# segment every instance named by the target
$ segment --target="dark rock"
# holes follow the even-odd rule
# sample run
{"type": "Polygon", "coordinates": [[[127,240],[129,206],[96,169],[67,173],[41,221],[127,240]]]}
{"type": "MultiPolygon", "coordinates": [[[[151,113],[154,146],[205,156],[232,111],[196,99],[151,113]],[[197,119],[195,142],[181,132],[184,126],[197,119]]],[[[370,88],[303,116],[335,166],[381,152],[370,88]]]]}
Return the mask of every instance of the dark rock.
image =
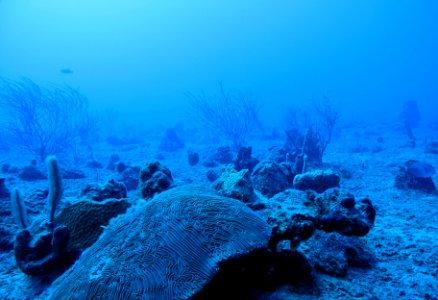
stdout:
{"type": "Polygon", "coordinates": [[[237,171],[239,171],[243,169],[247,169],[251,172],[252,172],[254,168],[259,162],[259,160],[253,157],[252,156],[252,148],[250,147],[241,147],[238,152],[236,160],[234,162],[234,166],[237,171]]]}
{"type": "Polygon", "coordinates": [[[371,253],[368,251],[365,243],[356,237],[347,237],[333,233],[329,234],[318,232],[317,231],[311,240],[306,241],[303,251],[308,257],[310,262],[314,265],[316,270],[329,275],[337,277],[345,277],[350,266],[362,268],[369,268],[375,260],[371,253]]]}
{"type": "Polygon", "coordinates": [[[216,153],[215,153],[208,158],[203,164],[206,167],[215,167],[219,165],[220,164],[229,164],[233,163],[233,154],[230,147],[228,146],[220,146],[222,147],[218,147],[216,153]]]}
{"type": "Polygon", "coordinates": [[[19,178],[26,181],[33,181],[47,179],[47,176],[44,174],[39,170],[37,168],[35,165],[30,165],[21,169],[18,175],[19,178]]]}
{"type": "Polygon", "coordinates": [[[240,171],[237,171],[233,169],[226,169],[215,183],[214,187],[220,195],[242,201],[246,203],[249,202],[254,202],[256,199],[250,176],[249,170],[245,169],[240,171]]]}
{"type": "Polygon", "coordinates": [[[102,186],[96,185],[90,185],[81,191],[81,196],[85,197],[94,201],[100,202],[106,199],[121,199],[127,197],[127,190],[125,185],[121,182],[116,182],[113,178],[106,183],[102,186]]]}
{"type": "Polygon", "coordinates": [[[366,198],[359,201],[355,200],[353,195],[335,189],[327,191],[325,193],[314,198],[314,202],[319,208],[319,213],[317,217],[317,228],[326,232],[337,232],[342,235],[349,236],[363,236],[367,234],[373,226],[376,216],[376,212],[370,200],[366,198]]]}
{"type": "Polygon", "coordinates": [[[0,198],[10,198],[11,195],[9,190],[5,185],[5,178],[0,178],[0,198]]]}
{"type": "Polygon", "coordinates": [[[159,149],[164,151],[173,152],[178,150],[184,148],[185,144],[181,139],[176,132],[176,130],[171,128],[171,129],[166,130],[166,132],[160,143],[159,148],[159,149]]]}
{"type": "Polygon", "coordinates": [[[198,164],[199,160],[199,154],[197,152],[189,151],[188,150],[187,156],[188,162],[190,166],[196,166],[194,165],[198,164]]]}
{"type": "Polygon", "coordinates": [[[347,197],[343,199],[340,202],[341,206],[342,206],[348,209],[352,208],[356,205],[356,201],[355,201],[354,197],[347,197]]]}
{"type": "Polygon", "coordinates": [[[328,189],[339,186],[340,181],[340,177],[336,173],[331,170],[316,170],[302,174],[296,175],[293,181],[294,188],[301,190],[312,190],[318,192],[316,193],[321,193],[328,189]]]}
{"type": "Polygon", "coordinates": [[[170,188],[173,183],[173,179],[170,170],[157,161],[153,161],[146,164],[140,172],[140,186],[141,194],[144,199],[152,198],[155,194],[160,193],[170,188]]]}
{"type": "Polygon", "coordinates": [[[351,244],[344,247],[345,250],[345,254],[349,264],[349,266],[352,266],[360,268],[368,268],[372,266],[373,262],[375,262],[375,259],[371,253],[362,247],[359,243],[354,243],[356,244],[349,243],[351,244]]]}
{"type": "Polygon", "coordinates": [[[255,211],[266,209],[266,204],[262,202],[256,201],[257,202],[247,203],[247,205],[248,207],[255,211]]]}
{"type": "Polygon", "coordinates": [[[208,181],[213,182],[219,178],[219,176],[216,170],[212,169],[208,169],[206,173],[206,178],[207,176],[208,181]]]}
{"type": "Polygon", "coordinates": [[[275,221],[278,221],[278,219],[268,218],[268,223],[273,227],[272,235],[269,246],[273,251],[277,251],[277,246],[280,241],[286,240],[290,241],[290,249],[296,249],[302,241],[307,239],[311,237],[315,230],[315,218],[305,215],[299,214],[295,214],[289,219],[283,220],[279,223],[275,221]]]}
{"type": "Polygon", "coordinates": [[[115,165],[115,170],[117,173],[121,173],[125,171],[128,167],[125,163],[121,162],[117,162],[115,165]]]}
{"type": "Polygon", "coordinates": [[[309,201],[305,192],[291,189],[287,189],[266,201],[266,209],[260,212],[263,218],[265,218],[272,228],[272,234],[270,242],[270,248],[274,251],[283,249],[279,247],[280,242],[285,241],[289,241],[289,246],[285,249],[294,249],[298,247],[301,241],[305,240],[311,237],[315,229],[316,219],[318,211],[315,205],[309,201]]]}
{"type": "Polygon", "coordinates": [[[264,195],[268,197],[271,197],[280,192],[292,186],[292,182],[294,175],[289,164],[284,163],[282,164],[278,164],[272,161],[261,161],[255,168],[252,175],[253,180],[254,188],[259,191],[264,195]]]}
{"type": "Polygon", "coordinates": [[[348,261],[343,252],[332,252],[328,250],[320,253],[320,258],[315,264],[316,270],[320,271],[326,274],[336,277],[345,277],[347,273],[348,269],[348,261]]]}
{"type": "Polygon", "coordinates": [[[434,167],[428,163],[414,160],[409,160],[402,165],[399,169],[398,173],[396,174],[394,186],[399,189],[409,190],[407,189],[422,191],[426,193],[437,193],[436,187],[433,181],[432,177],[436,171],[434,167]]]}

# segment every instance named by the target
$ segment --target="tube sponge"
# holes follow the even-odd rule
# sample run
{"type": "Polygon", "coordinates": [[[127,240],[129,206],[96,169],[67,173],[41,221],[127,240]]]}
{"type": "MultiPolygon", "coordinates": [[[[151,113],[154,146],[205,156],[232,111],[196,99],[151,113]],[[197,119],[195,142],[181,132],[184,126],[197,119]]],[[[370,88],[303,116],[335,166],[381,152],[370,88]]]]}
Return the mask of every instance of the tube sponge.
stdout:
{"type": "Polygon", "coordinates": [[[18,190],[16,189],[12,192],[11,198],[12,210],[13,214],[17,220],[17,221],[22,228],[27,228],[29,224],[29,221],[27,213],[27,207],[26,207],[18,190]]]}
{"type": "Polygon", "coordinates": [[[48,170],[49,186],[49,193],[48,197],[50,208],[50,223],[53,224],[55,216],[56,208],[62,196],[63,190],[61,177],[59,168],[58,166],[58,162],[55,156],[47,156],[46,162],[48,170]]]}

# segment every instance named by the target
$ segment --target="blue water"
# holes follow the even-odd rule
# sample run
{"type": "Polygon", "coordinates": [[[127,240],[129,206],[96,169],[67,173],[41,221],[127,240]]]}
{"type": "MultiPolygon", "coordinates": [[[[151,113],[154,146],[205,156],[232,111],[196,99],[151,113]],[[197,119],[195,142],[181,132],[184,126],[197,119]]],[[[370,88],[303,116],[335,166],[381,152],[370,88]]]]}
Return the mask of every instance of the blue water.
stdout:
{"type": "MultiPolygon", "coordinates": [[[[238,199],[228,202],[231,208],[237,203],[267,229],[252,236],[263,252],[259,258],[268,260],[258,271],[268,280],[259,282],[276,287],[258,299],[355,299],[438,299],[437,266],[437,243],[438,95],[438,0],[234,0],[0,0],[0,299],[60,299],[64,293],[63,284],[71,288],[68,296],[91,289],[101,278],[111,283],[96,294],[120,300],[138,286],[145,297],[173,289],[173,280],[187,289],[186,274],[206,276],[186,293],[200,292],[220,268],[211,261],[221,262],[210,248],[217,243],[200,243],[200,257],[190,242],[198,239],[202,226],[231,227],[215,219],[199,227],[195,217],[182,222],[178,212],[157,209],[173,228],[164,230],[166,223],[154,219],[163,232],[142,229],[129,219],[148,211],[148,201],[168,199],[155,196],[169,188],[176,192],[172,197],[182,202],[177,190],[195,182],[213,194],[238,199]],[[124,201],[123,211],[114,212],[120,223],[109,224],[109,214],[94,222],[93,215],[82,221],[71,206],[110,199],[124,201]],[[139,229],[116,232],[108,245],[123,245],[123,256],[94,244],[95,240],[86,240],[97,258],[84,255],[72,266],[84,248],[70,248],[72,241],[102,231],[110,236],[117,225],[125,224],[139,229]],[[174,240],[188,242],[187,250],[199,261],[178,265],[162,263],[161,250],[180,263],[188,255],[166,250],[165,237],[183,236],[174,240]],[[149,279],[157,274],[127,276],[144,267],[144,254],[149,242],[163,247],[151,259],[165,275],[153,284],[149,279]],[[315,279],[312,288],[281,281],[283,275],[289,280],[315,279]],[[48,234],[33,249],[25,239],[28,231],[36,240],[41,232],[48,234]],[[343,189],[322,199],[323,192],[332,188],[343,189]],[[206,272],[192,271],[204,263],[208,267],[206,272]],[[119,261],[125,255],[139,265],[119,261]],[[115,272],[99,269],[109,262],[115,272]],[[56,200],[47,202],[49,186],[56,200]],[[64,212],[73,225],[57,217],[64,212]],[[65,224],[58,239],[52,233],[65,224]],[[136,208],[125,213],[126,206],[140,203],[136,208]],[[279,237],[288,225],[293,232],[279,237]],[[75,232],[77,222],[87,230],[75,232]],[[298,190],[314,190],[315,197],[298,190]],[[186,226],[180,232],[172,222],[186,226]],[[297,261],[298,267],[281,268],[297,261]],[[61,248],[62,255],[51,255],[61,248]],[[44,165],[48,155],[52,164],[44,165]]],[[[247,254],[231,236],[214,230],[207,240],[218,238],[240,255],[247,254]]],[[[202,206],[201,189],[191,187],[196,204],[202,206]]],[[[209,213],[220,219],[221,210],[207,209],[209,213]]]]}
{"type": "Polygon", "coordinates": [[[275,127],[275,115],[287,105],[326,95],[341,103],[346,111],[344,115],[354,119],[359,117],[394,116],[405,100],[417,100],[424,117],[436,119],[438,92],[438,31],[437,20],[438,2],[430,0],[411,1],[395,0],[351,1],[347,0],[327,1],[310,0],[250,1],[149,1],[141,0],[119,1],[101,1],[2,0],[0,4],[0,76],[10,78],[28,77],[39,83],[66,83],[78,89],[88,97],[93,106],[101,108],[114,107],[131,120],[147,119],[153,123],[166,123],[164,113],[170,118],[183,118],[182,109],[187,106],[186,91],[217,93],[218,82],[223,82],[227,89],[249,93],[265,104],[264,118],[275,127]]]}

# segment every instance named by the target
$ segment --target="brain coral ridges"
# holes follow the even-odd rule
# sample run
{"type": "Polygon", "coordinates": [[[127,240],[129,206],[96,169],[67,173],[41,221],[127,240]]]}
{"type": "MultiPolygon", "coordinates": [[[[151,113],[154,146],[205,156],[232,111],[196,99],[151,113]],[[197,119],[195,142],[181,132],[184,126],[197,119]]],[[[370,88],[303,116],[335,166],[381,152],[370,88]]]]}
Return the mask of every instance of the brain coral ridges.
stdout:
{"type": "Polygon", "coordinates": [[[54,282],[49,292],[51,299],[189,299],[211,280],[218,271],[220,263],[228,259],[251,253],[253,251],[267,247],[271,232],[270,226],[254,212],[239,201],[206,193],[198,188],[192,186],[172,189],[156,196],[146,203],[132,208],[125,214],[112,221],[97,242],[85,251],[74,266],[54,282]]]}

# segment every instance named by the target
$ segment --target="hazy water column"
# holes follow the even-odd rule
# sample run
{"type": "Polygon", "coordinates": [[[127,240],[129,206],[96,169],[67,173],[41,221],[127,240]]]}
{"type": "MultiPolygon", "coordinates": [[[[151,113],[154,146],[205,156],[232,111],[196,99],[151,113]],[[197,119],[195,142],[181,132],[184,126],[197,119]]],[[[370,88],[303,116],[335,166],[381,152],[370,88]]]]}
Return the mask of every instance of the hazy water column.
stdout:
{"type": "Polygon", "coordinates": [[[142,0],[117,1],[2,0],[0,4],[0,76],[12,77],[27,76],[39,82],[65,82],[79,88],[97,107],[114,106],[128,116],[169,124],[179,118],[186,104],[184,92],[205,90],[210,93],[217,92],[217,85],[220,80],[230,89],[247,91],[266,103],[265,108],[274,123],[277,118],[278,108],[293,102],[303,101],[315,95],[327,94],[339,101],[354,115],[361,111],[368,113],[391,113],[406,99],[417,99],[423,107],[427,105],[436,108],[438,73],[437,19],[438,5],[435,1],[377,1],[316,1],[285,1],[205,1],[195,0],[152,1],[142,0]],[[66,75],[58,71],[63,68],[71,68],[74,73],[66,75]]]}

